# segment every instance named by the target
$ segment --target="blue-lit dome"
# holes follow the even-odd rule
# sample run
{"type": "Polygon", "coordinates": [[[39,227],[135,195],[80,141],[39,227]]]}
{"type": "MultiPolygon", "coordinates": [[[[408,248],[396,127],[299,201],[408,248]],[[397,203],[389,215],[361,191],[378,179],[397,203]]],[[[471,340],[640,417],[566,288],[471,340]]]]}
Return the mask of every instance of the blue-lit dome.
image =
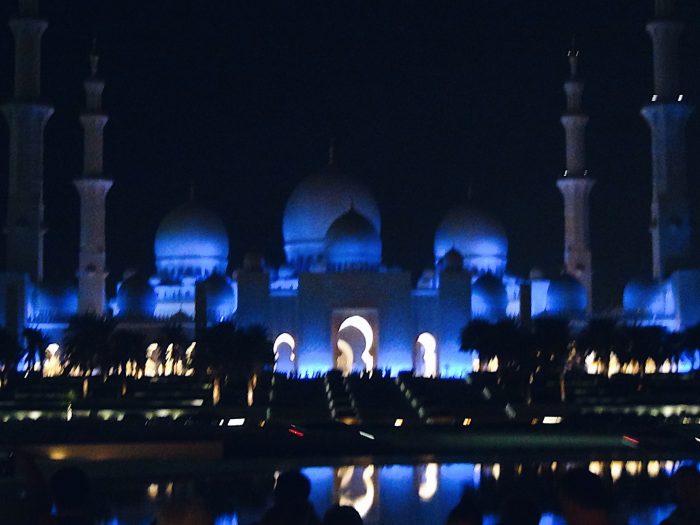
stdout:
{"type": "Polygon", "coordinates": [[[157,303],[157,295],[147,279],[137,274],[130,277],[121,283],[118,289],[116,299],[119,317],[127,318],[148,319],[154,316],[157,303]]]}
{"type": "Polygon", "coordinates": [[[50,320],[54,321],[65,320],[77,314],[78,308],[78,298],[77,287],[69,283],[55,283],[44,283],[36,290],[33,308],[33,318],[38,321],[44,320],[45,321],[50,320]]]}
{"type": "Polygon", "coordinates": [[[627,314],[638,315],[663,315],[665,308],[665,288],[664,286],[649,280],[631,280],[625,287],[623,293],[623,308],[627,314]]]}
{"type": "Polygon", "coordinates": [[[323,172],[307,177],[294,190],[287,202],[283,218],[283,234],[287,259],[297,270],[306,270],[315,261],[323,256],[326,233],[333,222],[347,211],[351,205],[362,215],[369,220],[377,232],[381,232],[381,222],[377,204],[369,189],[362,183],[338,172],[333,165],[329,165],[323,172]]]}
{"type": "Polygon", "coordinates": [[[505,318],[508,301],[507,293],[505,287],[500,279],[492,274],[488,273],[476,279],[472,286],[472,313],[473,317],[494,321],[505,318]]]}
{"type": "Polygon", "coordinates": [[[381,263],[382,244],[379,234],[369,219],[357,212],[353,207],[333,222],[326,233],[325,240],[325,255],[328,267],[331,271],[352,270],[363,270],[376,269],[381,263]]]}
{"type": "Polygon", "coordinates": [[[584,287],[577,279],[570,275],[566,274],[550,282],[547,292],[546,306],[545,313],[548,315],[579,315],[585,313],[588,301],[587,298],[587,293],[584,287]]]}
{"type": "Polygon", "coordinates": [[[161,223],[156,233],[155,244],[156,265],[159,276],[165,278],[204,277],[212,273],[225,273],[228,264],[229,241],[226,229],[222,221],[210,211],[193,203],[187,203],[168,214],[161,223]]]}
{"type": "Polygon", "coordinates": [[[235,302],[235,295],[232,283],[230,279],[224,275],[220,274],[213,274],[203,282],[206,299],[207,314],[208,319],[219,321],[229,317],[234,313],[236,305],[235,302]]]}
{"type": "Polygon", "coordinates": [[[459,207],[448,212],[436,230],[434,246],[435,259],[437,264],[453,248],[463,256],[465,269],[478,273],[493,273],[501,276],[505,271],[508,248],[508,240],[503,226],[492,216],[480,210],[470,207],[459,207]]]}

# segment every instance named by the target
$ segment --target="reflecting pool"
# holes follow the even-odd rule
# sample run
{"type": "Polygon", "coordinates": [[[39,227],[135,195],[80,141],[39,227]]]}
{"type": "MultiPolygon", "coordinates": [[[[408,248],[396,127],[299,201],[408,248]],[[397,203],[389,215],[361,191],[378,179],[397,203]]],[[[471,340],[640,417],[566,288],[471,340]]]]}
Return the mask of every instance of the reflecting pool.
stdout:
{"type": "MultiPolygon", "coordinates": [[[[699,465],[696,461],[658,458],[572,461],[522,462],[507,461],[480,463],[442,461],[407,464],[377,463],[358,461],[353,464],[308,466],[301,469],[312,482],[312,502],[320,516],[333,503],[354,506],[368,524],[411,525],[443,523],[448,512],[458,501],[465,490],[474,491],[485,510],[485,524],[497,524],[499,504],[506,494],[526,490],[543,510],[541,525],[557,525],[563,523],[556,508],[555,487],[557,476],[572,467],[585,467],[603,478],[613,492],[620,516],[633,525],[656,525],[670,513],[669,478],[683,464],[699,465]]],[[[213,509],[217,517],[217,525],[249,524],[258,519],[268,504],[280,466],[270,465],[243,469],[230,464],[226,469],[200,469],[196,474],[165,477],[125,471],[121,474],[105,470],[93,474],[96,508],[102,525],[150,525],[159,506],[170,501],[194,497],[203,501],[213,509]]]]}

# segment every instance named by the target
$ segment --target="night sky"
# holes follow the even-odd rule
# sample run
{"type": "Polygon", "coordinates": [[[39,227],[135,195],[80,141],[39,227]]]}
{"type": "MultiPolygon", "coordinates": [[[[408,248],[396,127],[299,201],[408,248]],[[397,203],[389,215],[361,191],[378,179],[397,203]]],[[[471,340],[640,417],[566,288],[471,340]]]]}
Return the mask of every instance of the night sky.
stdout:
{"type": "MultiPolygon", "coordinates": [[[[339,168],[366,182],[375,194],[382,216],[385,263],[410,269],[415,277],[432,262],[433,233],[448,208],[465,201],[471,179],[474,201],[503,220],[510,242],[509,271],[525,276],[536,265],[552,277],[561,271],[563,243],[563,202],[554,182],[564,169],[564,133],[558,119],[564,108],[562,83],[568,72],[566,53],[573,32],[581,49],[581,72],[587,81],[584,104],[591,117],[587,135],[589,174],[598,180],[592,195],[592,240],[597,304],[601,310],[619,303],[622,287],[630,277],[650,274],[649,207],[651,190],[649,131],[639,112],[652,93],[651,45],[643,26],[652,14],[652,0],[474,0],[462,2],[264,2],[181,0],[55,0],[43,2],[42,12],[51,22],[44,38],[43,94],[57,109],[47,127],[45,175],[47,279],[72,279],[77,265],[78,196],[70,181],[82,171],[82,130],[78,120],[92,32],[97,34],[102,55],[101,72],[107,83],[103,104],[111,117],[105,135],[105,168],[116,182],[108,198],[108,261],[111,287],[128,267],[153,271],[153,239],[158,223],[167,212],[187,200],[192,181],[198,200],[222,216],[230,232],[233,268],[247,251],[260,250],[273,265],[283,261],[281,221],[285,203],[296,183],[325,164],[330,135],[335,137],[339,168]]],[[[682,85],[688,101],[695,102],[700,92],[700,5],[693,0],[678,1],[687,26],[682,45],[682,85]]],[[[696,115],[688,126],[690,202],[700,221],[700,118],[696,115]]],[[[0,97],[6,101],[11,95],[13,54],[9,29],[0,33],[0,97]]],[[[7,128],[0,126],[0,214],[4,221],[7,165],[7,128]]],[[[12,2],[3,2],[0,11],[2,28],[15,9],[12,2]]]]}

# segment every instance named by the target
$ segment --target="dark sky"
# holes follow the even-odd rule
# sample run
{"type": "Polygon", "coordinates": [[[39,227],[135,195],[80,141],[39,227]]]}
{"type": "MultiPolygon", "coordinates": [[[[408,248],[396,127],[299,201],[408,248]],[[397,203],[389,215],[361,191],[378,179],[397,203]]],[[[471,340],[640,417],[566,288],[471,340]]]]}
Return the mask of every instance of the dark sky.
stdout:
{"type": "MultiPolygon", "coordinates": [[[[107,82],[104,103],[111,117],[106,133],[106,169],[116,182],[108,200],[108,260],[114,282],[128,266],[151,271],[153,235],[162,216],[187,199],[189,183],[194,180],[198,199],[221,215],[230,231],[234,267],[249,250],[259,250],[274,264],[282,261],[281,219],[285,201],[298,181],[324,164],[329,136],[336,136],[338,164],[373,188],[382,213],[385,262],[417,272],[431,263],[434,230],[447,208],[466,200],[470,178],[476,201],[502,219],[510,240],[509,271],[524,275],[535,265],[556,276],[562,264],[563,202],[554,182],[564,169],[564,140],[559,118],[565,104],[561,85],[567,73],[566,51],[573,31],[582,50],[582,73],[587,81],[585,105],[591,117],[588,132],[588,168],[598,181],[592,196],[592,235],[597,303],[603,308],[617,303],[625,280],[650,272],[649,221],[650,181],[649,132],[638,111],[652,93],[650,44],[643,28],[653,9],[652,0],[485,0],[428,2],[249,2],[225,0],[55,0],[43,2],[42,12],[51,22],[44,38],[43,92],[57,109],[46,130],[47,276],[70,279],[77,264],[78,197],[70,181],[82,171],[82,132],[78,121],[91,34],[95,30],[102,53],[101,70],[107,82]]],[[[694,103],[700,90],[700,6],[693,0],[680,0],[680,11],[688,26],[682,44],[683,84],[687,99],[694,103]]],[[[690,201],[699,209],[700,125],[696,116],[688,126],[690,201]]],[[[12,40],[7,29],[0,34],[0,96],[6,100],[12,91],[12,40]]],[[[0,212],[4,218],[7,164],[7,128],[0,126],[0,212]]],[[[1,3],[2,27],[15,9],[12,2],[1,3]]]]}

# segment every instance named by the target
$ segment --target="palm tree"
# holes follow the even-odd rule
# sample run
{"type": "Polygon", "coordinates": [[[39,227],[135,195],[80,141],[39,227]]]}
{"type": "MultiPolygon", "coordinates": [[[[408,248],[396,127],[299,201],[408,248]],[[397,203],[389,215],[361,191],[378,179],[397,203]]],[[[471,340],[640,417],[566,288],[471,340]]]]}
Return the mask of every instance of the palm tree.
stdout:
{"type": "Polygon", "coordinates": [[[529,359],[526,352],[527,346],[527,334],[518,323],[509,319],[503,320],[493,323],[479,319],[474,319],[465,326],[461,334],[461,351],[478,351],[481,362],[488,362],[497,356],[499,364],[496,372],[497,383],[501,384],[505,376],[518,382],[525,369],[529,367],[529,359]]]}
{"type": "Polygon", "coordinates": [[[559,381],[559,398],[563,403],[566,399],[566,374],[569,362],[571,340],[568,321],[559,317],[537,317],[532,324],[531,352],[535,353],[533,361],[535,368],[533,375],[538,368],[556,375],[559,381]]]}
{"type": "Polygon", "coordinates": [[[160,333],[157,339],[160,346],[166,348],[170,345],[172,345],[172,356],[173,362],[181,361],[185,362],[185,353],[188,346],[191,342],[191,338],[188,337],[181,324],[170,322],[160,329],[160,333]]]}
{"type": "Polygon", "coordinates": [[[21,359],[23,352],[19,344],[18,344],[16,336],[4,327],[0,328],[0,347],[1,379],[0,383],[4,385],[7,381],[12,372],[16,371],[17,363],[21,359]]]}
{"type": "Polygon", "coordinates": [[[63,338],[63,346],[66,358],[71,367],[79,366],[82,371],[86,372],[99,367],[103,372],[107,371],[112,364],[111,339],[116,323],[111,319],[87,314],[74,317],[70,320],[63,338]]]}
{"type": "Polygon", "coordinates": [[[127,367],[127,363],[131,362],[136,364],[137,368],[143,370],[146,359],[146,337],[141,333],[136,331],[116,328],[111,334],[109,339],[110,367],[121,368],[122,375],[126,375],[127,367]]]}
{"type": "Polygon", "coordinates": [[[603,361],[605,370],[607,371],[609,364],[612,351],[619,352],[624,351],[627,347],[624,337],[615,320],[604,318],[595,318],[590,321],[586,327],[576,338],[576,345],[582,352],[583,358],[593,352],[603,361]]]}
{"type": "Polygon", "coordinates": [[[274,362],[273,343],[268,337],[265,329],[257,325],[241,328],[232,322],[221,322],[201,331],[193,357],[195,367],[200,373],[204,372],[226,381],[231,379],[235,380],[248,379],[266,365],[270,365],[274,362]]]}
{"type": "Polygon", "coordinates": [[[499,351],[497,337],[494,324],[482,319],[473,319],[462,330],[460,340],[460,350],[467,352],[474,351],[478,352],[480,361],[486,362],[496,357],[499,351]]]}
{"type": "Polygon", "coordinates": [[[238,398],[246,392],[245,384],[248,384],[248,392],[253,385],[256,372],[265,364],[274,362],[273,345],[269,339],[264,328],[257,326],[241,328],[232,322],[224,322],[202,329],[198,336],[197,346],[193,357],[194,367],[198,372],[213,376],[213,398],[214,404],[219,402],[222,384],[233,384],[234,397],[238,398]]]}
{"type": "Polygon", "coordinates": [[[33,371],[38,363],[42,373],[43,373],[44,351],[47,345],[46,339],[41,331],[35,328],[25,328],[23,331],[23,337],[25,341],[26,361],[29,371],[33,371]]]}

